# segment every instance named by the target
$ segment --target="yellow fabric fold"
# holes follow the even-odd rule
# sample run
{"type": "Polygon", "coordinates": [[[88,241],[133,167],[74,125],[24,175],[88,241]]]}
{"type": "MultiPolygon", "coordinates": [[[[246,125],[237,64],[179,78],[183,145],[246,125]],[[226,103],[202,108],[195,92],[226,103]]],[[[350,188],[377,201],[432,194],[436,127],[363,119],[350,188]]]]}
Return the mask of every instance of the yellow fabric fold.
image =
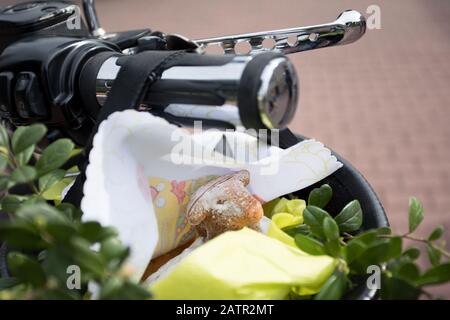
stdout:
{"type": "Polygon", "coordinates": [[[271,218],[272,222],[268,230],[267,235],[293,247],[297,248],[294,239],[283,231],[281,230],[286,227],[298,225],[303,223],[303,212],[306,207],[306,202],[300,199],[288,200],[284,198],[280,198],[278,202],[274,204],[271,210],[271,218]]]}
{"type": "Polygon", "coordinates": [[[208,242],[192,252],[185,258],[166,276],[155,282],[150,289],[156,299],[197,299],[201,300],[218,299],[222,300],[237,299],[285,299],[292,290],[298,294],[305,295],[317,293],[336,267],[337,261],[329,256],[312,256],[306,255],[298,249],[271,238],[265,235],[250,229],[246,228],[239,231],[227,232],[208,242]]]}

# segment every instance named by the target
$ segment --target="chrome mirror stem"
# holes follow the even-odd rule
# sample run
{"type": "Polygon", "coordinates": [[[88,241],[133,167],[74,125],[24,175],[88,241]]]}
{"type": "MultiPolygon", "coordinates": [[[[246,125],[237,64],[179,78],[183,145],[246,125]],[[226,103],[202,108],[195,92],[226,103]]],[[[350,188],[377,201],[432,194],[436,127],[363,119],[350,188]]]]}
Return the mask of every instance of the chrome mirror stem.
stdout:
{"type": "Polygon", "coordinates": [[[95,4],[95,0],[83,0],[83,8],[86,21],[88,25],[88,27],[92,35],[96,37],[100,37],[104,35],[105,35],[105,29],[101,28],[96,10],[95,4]]]}

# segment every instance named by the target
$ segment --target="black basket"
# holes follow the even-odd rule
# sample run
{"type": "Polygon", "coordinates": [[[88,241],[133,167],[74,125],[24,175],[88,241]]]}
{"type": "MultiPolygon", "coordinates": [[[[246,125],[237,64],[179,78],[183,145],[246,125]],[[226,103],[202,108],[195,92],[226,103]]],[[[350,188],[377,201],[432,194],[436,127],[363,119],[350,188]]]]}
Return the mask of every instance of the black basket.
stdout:
{"type": "MultiPolygon", "coordinates": [[[[343,167],[330,176],[303,190],[296,192],[295,195],[302,199],[307,199],[309,193],[312,189],[320,186],[325,183],[329,184],[333,190],[333,197],[326,209],[331,212],[335,213],[339,212],[347,203],[355,199],[359,200],[363,211],[363,222],[362,231],[375,228],[386,227],[389,225],[385,212],[376,194],[364,177],[347,161],[340,156],[333,152],[339,161],[343,163],[343,167]]],[[[376,290],[371,290],[366,287],[366,278],[362,278],[353,280],[358,284],[354,289],[346,294],[346,299],[366,300],[371,299],[376,299],[377,295],[376,290]]],[[[0,277],[8,277],[9,275],[6,263],[7,248],[3,244],[0,249],[0,277]]],[[[300,135],[296,135],[299,141],[307,139],[300,135]]]]}
{"type": "MultiPolygon", "coordinates": [[[[345,205],[351,201],[356,199],[360,202],[363,212],[363,223],[361,231],[377,228],[388,227],[389,223],[384,210],[376,194],[363,175],[347,161],[332,150],[333,155],[344,165],[333,174],[311,186],[295,193],[296,196],[302,199],[307,199],[310,191],[315,188],[319,187],[323,184],[329,184],[333,190],[333,195],[332,199],[326,208],[330,213],[339,213],[345,205]]],[[[368,300],[377,299],[377,294],[376,290],[370,290],[366,284],[366,277],[357,279],[353,279],[358,285],[351,291],[346,294],[345,299],[368,300]]],[[[307,139],[303,136],[297,134],[297,138],[301,141],[307,139]]]]}

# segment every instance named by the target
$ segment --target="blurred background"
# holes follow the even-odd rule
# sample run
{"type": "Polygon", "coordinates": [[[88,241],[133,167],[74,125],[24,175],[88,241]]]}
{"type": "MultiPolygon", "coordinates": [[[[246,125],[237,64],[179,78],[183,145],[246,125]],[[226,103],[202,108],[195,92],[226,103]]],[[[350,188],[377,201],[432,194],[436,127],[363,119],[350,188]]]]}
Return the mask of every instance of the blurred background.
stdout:
{"type": "MultiPolygon", "coordinates": [[[[418,233],[425,237],[440,223],[450,232],[450,13],[450,0],[399,0],[395,1],[359,0],[191,0],[187,1],[175,0],[97,0],[97,8],[101,23],[108,32],[148,27],[168,33],[178,33],[193,39],[240,33],[309,25],[332,21],[345,9],[355,9],[365,14],[369,5],[378,5],[381,11],[381,29],[369,30],[361,40],[354,44],[302,53],[290,56],[297,69],[301,84],[299,110],[291,126],[294,131],[320,140],[354,164],[368,180],[380,197],[395,232],[407,232],[408,196],[415,196],[424,203],[425,219],[418,233]]],[[[433,291],[450,298],[450,286],[437,288],[433,291]]],[[[2,5],[18,1],[0,1],[2,5]]],[[[424,256],[423,265],[428,264],[424,256]]]]}

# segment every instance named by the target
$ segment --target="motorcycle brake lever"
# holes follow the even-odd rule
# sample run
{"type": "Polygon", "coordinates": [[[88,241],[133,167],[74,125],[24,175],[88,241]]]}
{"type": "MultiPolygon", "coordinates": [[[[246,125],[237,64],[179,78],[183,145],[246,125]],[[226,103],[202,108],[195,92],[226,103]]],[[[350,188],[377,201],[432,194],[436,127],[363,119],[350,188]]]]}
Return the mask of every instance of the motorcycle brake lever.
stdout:
{"type": "MultiPolygon", "coordinates": [[[[205,52],[207,47],[213,45],[220,45],[225,53],[236,54],[235,48],[238,43],[247,42],[252,48],[247,52],[240,52],[238,53],[255,54],[264,51],[272,51],[287,54],[320,48],[347,44],[355,42],[364,35],[366,28],[366,22],[364,16],[356,10],[346,10],[340,14],[334,22],[320,25],[267,31],[197,40],[190,40],[177,34],[167,35],[165,39],[169,50],[176,50],[185,49],[196,50],[200,53],[205,52]],[[269,43],[264,43],[267,39],[269,43]]],[[[95,8],[95,0],[83,0],[84,13],[91,32],[94,36],[105,36],[105,32],[100,25],[95,8]]]]}
{"type": "Polygon", "coordinates": [[[364,35],[366,28],[366,21],[363,15],[357,11],[353,10],[346,10],[340,14],[334,22],[318,25],[260,32],[227,36],[205,39],[193,40],[199,47],[204,52],[208,46],[215,45],[220,45],[226,54],[236,54],[236,44],[244,42],[249,44],[252,48],[244,54],[255,54],[264,51],[271,51],[289,54],[314,49],[353,43],[364,35]],[[273,43],[266,44],[267,40],[273,43]]]}

